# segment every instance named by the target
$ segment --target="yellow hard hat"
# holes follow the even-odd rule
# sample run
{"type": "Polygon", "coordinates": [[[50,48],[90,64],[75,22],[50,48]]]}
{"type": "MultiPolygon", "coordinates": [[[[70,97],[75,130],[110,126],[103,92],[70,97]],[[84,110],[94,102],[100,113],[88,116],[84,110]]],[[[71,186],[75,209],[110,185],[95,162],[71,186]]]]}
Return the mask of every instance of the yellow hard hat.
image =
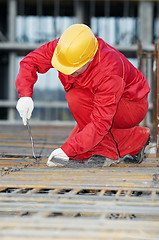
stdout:
{"type": "Polygon", "coordinates": [[[98,48],[98,42],[91,29],[87,26],[83,24],[74,24],[64,31],[64,32],[60,38],[54,52],[51,63],[53,67],[57,69],[59,71],[67,75],[71,74],[80,68],[93,58],[98,48]]]}

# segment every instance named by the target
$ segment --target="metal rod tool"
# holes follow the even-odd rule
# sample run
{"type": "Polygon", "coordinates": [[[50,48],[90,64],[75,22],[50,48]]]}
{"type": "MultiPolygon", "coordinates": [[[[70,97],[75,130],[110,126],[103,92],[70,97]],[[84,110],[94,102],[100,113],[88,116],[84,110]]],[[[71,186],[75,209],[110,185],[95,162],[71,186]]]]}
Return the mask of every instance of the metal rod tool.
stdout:
{"type": "Polygon", "coordinates": [[[32,135],[31,129],[29,123],[28,119],[27,121],[27,127],[29,134],[32,146],[32,152],[33,156],[37,161],[37,158],[35,154],[34,141],[32,135]]]}

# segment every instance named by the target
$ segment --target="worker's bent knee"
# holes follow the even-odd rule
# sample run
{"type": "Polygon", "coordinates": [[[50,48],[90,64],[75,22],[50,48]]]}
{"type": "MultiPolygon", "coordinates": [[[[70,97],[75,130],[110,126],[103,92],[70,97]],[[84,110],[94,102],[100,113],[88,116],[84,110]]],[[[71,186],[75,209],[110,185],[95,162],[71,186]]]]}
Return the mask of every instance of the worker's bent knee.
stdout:
{"type": "Polygon", "coordinates": [[[86,109],[91,111],[93,107],[93,101],[94,95],[87,89],[78,88],[74,88],[70,90],[69,91],[66,95],[66,99],[68,103],[69,107],[71,111],[79,111],[80,108],[82,108],[82,110],[86,109]]]}

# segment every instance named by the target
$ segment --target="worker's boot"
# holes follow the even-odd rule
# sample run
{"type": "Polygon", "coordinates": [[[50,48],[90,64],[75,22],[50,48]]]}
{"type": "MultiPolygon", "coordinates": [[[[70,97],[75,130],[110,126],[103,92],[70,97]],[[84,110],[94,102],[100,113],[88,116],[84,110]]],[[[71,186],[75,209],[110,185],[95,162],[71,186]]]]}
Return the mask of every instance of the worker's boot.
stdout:
{"type": "Polygon", "coordinates": [[[145,152],[144,152],[146,147],[150,142],[150,134],[148,138],[148,139],[145,145],[138,154],[132,156],[128,154],[128,155],[123,157],[123,161],[126,163],[138,163],[138,164],[142,162],[144,158],[145,154],[145,152]]]}
{"type": "Polygon", "coordinates": [[[117,164],[121,162],[123,160],[121,159],[113,160],[104,156],[98,155],[93,155],[93,156],[84,162],[84,166],[87,167],[109,167],[113,164],[117,164]]]}

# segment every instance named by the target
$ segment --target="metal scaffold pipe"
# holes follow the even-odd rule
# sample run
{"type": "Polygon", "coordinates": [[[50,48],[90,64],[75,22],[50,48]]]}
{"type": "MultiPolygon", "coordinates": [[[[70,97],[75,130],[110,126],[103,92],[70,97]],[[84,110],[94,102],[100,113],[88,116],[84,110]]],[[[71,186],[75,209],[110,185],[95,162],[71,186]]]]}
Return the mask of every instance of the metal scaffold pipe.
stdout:
{"type": "Polygon", "coordinates": [[[158,40],[157,55],[157,94],[156,98],[157,96],[156,102],[157,100],[157,122],[156,120],[157,124],[157,152],[156,156],[158,159],[159,155],[159,38],[158,36],[158,40]]]}
{"type": "MultiPolygon", "coordinates": [[[[8,3],[8,38],[10,43],[16,42],[15,41],[15,37],[16,23],[15,25],[17,10],[17,1],[15,0],[9,0],[8,3]]],[[[15,67],[16,53],[14,52],[10,52],[9,55],[9,67],[8,84],[8,89],[9,87],[8,96],[9,100],[13,101],[13,99],[14,101],[16,96],[15,93],[15,83],[14,85],[15,79],[15,67]]],[[[13,108],[10,108],[8,111],[8,119],[11,121],[13,121],[15,117],[14,116],[15,112],[13,108]]]]}

